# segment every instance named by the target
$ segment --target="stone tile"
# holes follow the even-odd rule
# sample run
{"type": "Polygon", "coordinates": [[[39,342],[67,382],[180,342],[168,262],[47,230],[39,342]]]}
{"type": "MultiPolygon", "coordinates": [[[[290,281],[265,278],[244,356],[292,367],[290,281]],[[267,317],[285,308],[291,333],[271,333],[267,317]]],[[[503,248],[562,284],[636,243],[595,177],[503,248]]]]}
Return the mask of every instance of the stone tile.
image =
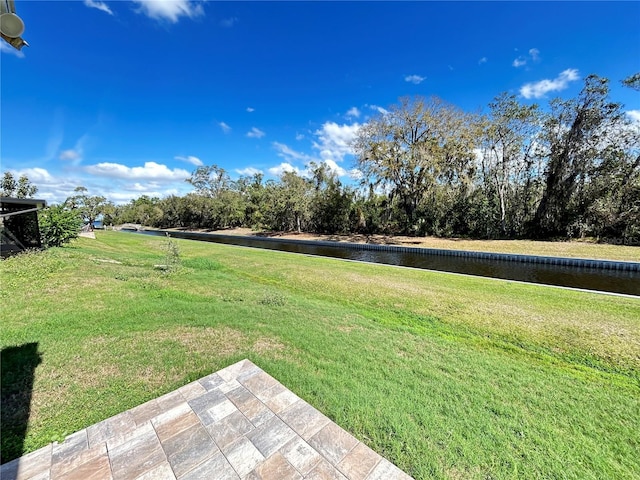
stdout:
{"type": "Polygon", "coordinates": [[[346,477],[332,465],[330,463],[323,459],[314,467],[312,471],[308,473],[305,477],[305,479],[310,480],[347,480],[347,477],[346,477]]]}
{"type": "Polygon", "coordinates": [[[290,464],[287,461],[280,453],[276,453],[256,467],[244,480],[302,480],[303,476],[290,464]]]}
{"type": "Polygon", "coordinates": [[[226,393],[236,388],[241,386],[241,385],[236,379],[230,381],[222,383],[218,388],[221,392],[226,393]]]}
{"type": "Polygon", "coordinates": [[[347,476],[350,480],[364,480],[371,471],[375,468],[382,458],[380,455],[362,443],[358,443],[343,459],[338,465],[338,469],[347,476]]]}
{"type": "Polygon", "coordinates": [[[156,398],[150,401],[136,407],[130,410],[131,415],[132,415],[137,426],[139,426],[144,423],[147,422],[163,412],[158,404],[156,398]]]}
{"type": "Polygon", "coordinates": [[[209,375],[198,380],[198,381],[206,391],[210,391],[216,389],[225,382],[217,373],[213,373],[209,375]]]}
{"type": "Polygon", "coordinates": [[[296,435],[290,442],[280,449],[280,452],[289,463],[296,468],[297,471],[306,476],[322,459],[321,455],[300,437],[296,435]]]}
{"type": "Polygon", "coordinates": [[[173,436],[167,440],[161,443],[167,458],[176,476],[182,475],[220,451],[203,426],[199,423],[173,436]]]}
{"type": "Polygon", "coordinates": [[[51,478],[57,478],[74,470],[82,465],[107,454],[106,444],[103,442],[93,447],[76,453],[76,455],[71,456],[71,455],[59,458],[57,462],[51,465],[51,478]]]}
{"type": "Polygon", "coordinates": [[[202,423],[206,426],[219,421],[239,410],[232,402],[226,399],[211,408],[200,414],[199,417],[202,423]]]}
{"type": "Polygon", "coordinates": [[[232,401],[245,416],[254,426],[258,427],[274,416],[273,412],[250,392],[242,386],[227,393],[227,397],[232,401]]]}
{"type": "Polygon", "coordinates": [[[89,479],[96,480],[112,480],[111,468],[110,467],[109,458],[106,452],[104,454],[94,458],[78,466],[72,470],[63,474],[52,477],[58,480],[85,480],[89,479]]]}
{"type": "Polygon", "coordinates": [[[179,390],[175,390],[166,394],[162,396],[157,399],[158,406],[160,407],[161,411],[169,410],[185,402],[186,400],[182,395],[179,390]]]}
{"type": "Polygon", "coordinates": [[[225,457],[240,477],[244,477],[249,473],[260,463],[264,460],[264,457],[248,439],[244,437],[240,437],[240,438],[226,447],[223,451],[225,457]]]}
{"type": "Polygon", "coordinates": [[[217,372],[218,374],[224,381],[229,382],[233,380],[237,380],[239,377],[246,378],[255,374],[259,373],[261,370],[255,365],[250,361],[245,359],[227,367],[217,372]]]}
{"type": "Polygon", "coordinates": [[[240,478],[223,454],[219,452],[209,459],[179,478],[179,480],[201,480],[205,479],[226,480],[239,480],[240,478]]]}
{"type": "Polygon", "coordinates": [[[207,430],[218,446],[219,448],[223,449],[231,443],[255,428],[253,425],[240,411],[236,410],[235,412],[219,421],[207,426],[207,430]]]}
{"type": "Polygon", "coordinates": [[[176,407],[158,416],[151,421],[161,442],[182,431],[190,427],[199,423],[198,418],[187,403],[182,403],[176,407]]]}
{"type": "Polygon", "coordinates": [[[0,468],[0,479],[8,478],[18,480],[30,479],[34,477],[39,477],[44,474],[48,475],[49,470],[51,466],[52,450],[52,445],[47,446],[7,463],[3,464],[0,468]]]}
{"type": "Polygon", "coordinates": [[[328,460],[332,465],[337,466],[350,451],[358,444],[358,440],[334,423],[330,422],[315,435],[309,439],[309,444],[328,460]]]}
{"type": "Polygon", "coordinates": [[[224,393],[217,390],[212,390],[200,396],[188,401],[189,405],[198,416],[205,412],[219,403],[225,401],[227,398],[224,393]]]}
{"type": "Polygon", "coordinates": [[[166,457],[155,432],[151,431],[137,436],[131,440],[120,445],[114,448],[110,453],[112,473],[115,480],[135,478],[153,469],[162,463],[167,461],[166,457]]]}
{"type": "Polygon", "coordinates": [[[289,390],[283,387],[283,391],[276,394],[267,399],[263,400],[261,399],[273,412],[277,414],[286,408],[300,400],[299,397],[289,390]]]}
{"type": "Polygon", "coordinates": [[[275,415],[258,428],[249,432],[246,436],[255,446],[264,457],[269,457],[285,445],[296,436],[295,432],[285,423],[275,415]]]}
{"type": "Polygon", "coordinates": [[[143,474],[134,480],[175,480],[176,478],[172,469],[168,462],[164,462],[143,474]]]}
{"type": "Polygon", "coordinates": [[[147,435],[150,433],[156,433],[151,423],[147,422],[134,430],[123,434],[113,436],[106,442],[108,451],[111,452],[120,445],[124,443],[129,442],[142,435],[147,435]]]}
{"type": "Polygon", "coordinates": [[[412,478],[393,464],[386,459],[382,458],[381,460],[373,470],[366,478],[366,480],[412,480],[412,478]]]}
{"type": "Polygon", "coordinates": [[[196,398],[201,395],[208,391],[197,381],[188,384],[178,389],[178,390],[187,401],[196,398]]]}
{"type": "Polygon", "coordinates": [[[134,417],[128,410],[87,428],[88,441],[89,447],[93,447],[102,442],[103,442],[116,435],[121,435],[136,429],[136,423],[134,417]]]}
{"type": "Polygon", "coordinates": [[[261,371],[249,377],[241,379],[239,377],[238,381],[253,394],[256,395],[269,389],[273,387],[279,383],[272,377],[265,372],[261,371]]]}
{"type": "Polygon", "coordinates": [[[278,414],[290,427],[304,439],[308,440],[314,435],[331,422],[330,419],[314,408],[303,400],[299,400],[278,414]]]}
{"type": "Polygon", "coordinates": [[[54,464],[61,462],[65,458],[69,456],[73,457],[88,449],[88,438],[86,429],[84,429],[66,437],[63,443],[53,444],[52,449],[52,454],[51,463],[54,464]]]}

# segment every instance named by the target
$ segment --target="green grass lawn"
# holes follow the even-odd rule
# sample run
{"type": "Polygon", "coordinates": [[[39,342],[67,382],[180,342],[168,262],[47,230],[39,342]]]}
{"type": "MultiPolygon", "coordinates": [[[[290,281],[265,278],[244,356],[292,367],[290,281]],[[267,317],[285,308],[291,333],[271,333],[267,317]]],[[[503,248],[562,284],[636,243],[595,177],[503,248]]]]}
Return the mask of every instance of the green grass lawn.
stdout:
{"type": "Polygon", "coordinates": [[[167,274],[152,267],[166,262],[166,239],[113,232],[96,232],[97,240],[79,239],[71,246],[0,262],[2,304],[0,342],[3,352],[2,459],[9,460],[247,357],[364,442],[416,478],[522,478],[631,479],[640,476],[640,299],[628,298],[434,272],[358,263],[261,250],[179,240],[181,267],[167,274]],[[38,344],[27,434],[21,442],[28,372],[6,373],[6,364],[19,365],[14,347],[38,344]]]}

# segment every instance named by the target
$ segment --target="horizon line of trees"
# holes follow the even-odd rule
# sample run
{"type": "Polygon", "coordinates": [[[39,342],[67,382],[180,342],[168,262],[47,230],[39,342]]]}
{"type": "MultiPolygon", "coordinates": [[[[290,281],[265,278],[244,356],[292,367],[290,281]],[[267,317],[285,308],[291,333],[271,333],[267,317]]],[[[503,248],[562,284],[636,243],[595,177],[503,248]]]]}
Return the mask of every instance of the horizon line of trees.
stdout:
{"type": "MultiPolygon", "coordinates": [[[[353,144],[357,167],[362,175],[358,186],[345,185],[325,164],[308,164],[308,176],[286,171],[278,180],[265,181],[261,174],[232,180],[227,172],[216,165],[198,167],[186,181],[195,186],[195,192],[161,199],[144,196],[114,208],[106,223],[137,223],[162,228],[221,229],[237,227],[278,231],[302,231],[333,234],[366,233],[449,236],[495,239],[501,238],[560,239],[591,237],[628,244],[640,244],[640,128],[626,117],[622,104],[609,101],[609,80],[591,74],[576,98],[551,100],[545,113],[537,104],[523,106],[514,95],[503,93],[490,102],[488,115],[470,114],[437,98],[407,97],[361,127],[353,144]]],[[[640,91],[640,73],[623,81],[629,87],[640,91]]]]}
{"type": "MultiPolygon", "coordinates": [[[[279,179],[264,181],[262,173],[233,180],[225,170],[216,165],[198,167],[187,180],[196,190],[182,197],[173,195],[161,199],[142,196],[124,205],[115,206],[103,197],[90,197],[82,186],[59,208],[75,211],[91,223],[102,214],[104,224],[137,223],[158,228],[217,229],[244,227],[261,230],[310,232],[330,234],[373,233],[502,239],[564,239],[589,237],[626,244],[640,244],[640,124],[629,121],[621,104],[609,100],[609,80],[593,75],[586,78],[582,90],[574,99],[552,99],[546,112],[537,105],[522,105],[515,96],[504,93],[493,99],[486,115],[471,114],[437,98],[406,97],[361,127],[352,145],[361,177],[358,185],[345,185],[326,164],[309,163],[306,175],[286,171],[279,179]]],[[[640,73],[623,80],[624,85],[640,91],[640,73]]],[[[28,188],[28,180],[22,180],[22,189],[28,188]]]]}

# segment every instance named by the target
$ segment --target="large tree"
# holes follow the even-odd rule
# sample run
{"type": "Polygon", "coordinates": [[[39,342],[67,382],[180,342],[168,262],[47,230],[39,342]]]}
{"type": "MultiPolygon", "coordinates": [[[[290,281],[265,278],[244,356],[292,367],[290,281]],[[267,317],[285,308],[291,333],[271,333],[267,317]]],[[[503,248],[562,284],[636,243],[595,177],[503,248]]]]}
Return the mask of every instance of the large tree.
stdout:
{"type": "Polygon", "coordinates": [[[37,193],[38,189],[35,185],[32,184],[26,175],[21,175],[17,181],[12,173],[7,170],[0,181],[0,196],[4,197],[31,198],[37,193]]]}
{"type": "Polygon", "coordinates": [[[577,98],[568,100],[552,100],[551,109],[544,123],[541,144],[546,162],[544,190],[531,227],[531,235],[539,237],[563,237],[572,234],[571,225],[583,215],[595,198],[584,194],[584,189],[598,172],[599,167],[612,150],[618,150],[621,145],[618,137],[625,124],[625,117],[621,104],[609,102],[609,93],[608,80],[595,75],[591,75],[585,79],[585,85],[577,98]]]}
{"type": "Polygon", "coordinates": [[[357,161],[357,166],[362,173],[362,184],[388,193],[391,203],[397,202],[406,219],[404,229],[410,231],[414,230],[418,208],[428,195],[435,197],[436,187],[440,185],[456,186],[468,181],[474,170],[477,122],[474,117],[437,98],[426,100],[420,97],[404,97],[388,111],[367,122],[358,132],[354,145],[357,161]]]}
{"type": "Polygon", "coordinates": [[[74,189],[75,195],[71,196],[65,200],[64,205],[69,208],[77,210],[90,227],[92,228],[96,219],[106,211],[110,206],[110,204],[104,196],[90,196],[86,187],[80,186],[74,189]]]}

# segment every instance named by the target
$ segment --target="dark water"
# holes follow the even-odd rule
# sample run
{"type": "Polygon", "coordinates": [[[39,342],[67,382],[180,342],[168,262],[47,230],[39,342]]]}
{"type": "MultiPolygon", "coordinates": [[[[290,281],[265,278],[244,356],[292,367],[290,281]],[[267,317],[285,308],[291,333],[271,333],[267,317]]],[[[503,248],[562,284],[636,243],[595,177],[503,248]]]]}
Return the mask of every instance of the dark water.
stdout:
{"type": "MultiPolygon", "coordinates": [[[[583,262],[588,266],[578,266],[556,265],[492,259],[456,256],[426,249],[400,248],[389,248],[396,251],[385,251],[384,247],[374,250],[367,250],[368,246],[347,246],[339,243],[254,237],[188,232],[172,232],[171,237],[258,248],[360,261],[474,275],[479,276],[607,292],[620,293],[640,296],[640,272],[635,264],[628,264],[636,269],[622,270],[589,266],[589,262],[583,262]]],[[[166,232],[158,231],[140,231],[144,234],[164,236],[166,232]]]]}

